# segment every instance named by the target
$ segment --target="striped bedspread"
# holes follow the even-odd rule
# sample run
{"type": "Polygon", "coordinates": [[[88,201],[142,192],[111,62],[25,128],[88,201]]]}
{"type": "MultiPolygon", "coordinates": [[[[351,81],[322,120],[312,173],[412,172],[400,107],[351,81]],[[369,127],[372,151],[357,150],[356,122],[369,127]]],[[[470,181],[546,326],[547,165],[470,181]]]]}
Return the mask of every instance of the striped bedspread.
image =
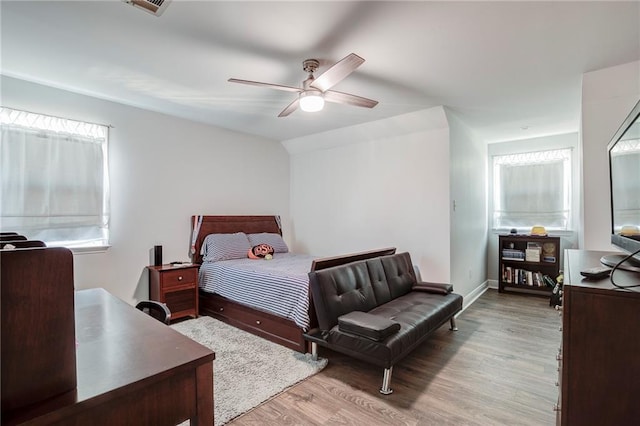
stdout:
{"type": "Polygon", "coordinates": [[[288,253],[276,253],[271,260],[257,259],[237,259],[203,263],[200,268],[199,279],[199,287],[206,291],[214,293],[240,303],[267,311],[292,320],[300,327],[307,331],[310,324],[309,313],[309,303],[308,274],[313,260],[313,256],[288,253]]]}

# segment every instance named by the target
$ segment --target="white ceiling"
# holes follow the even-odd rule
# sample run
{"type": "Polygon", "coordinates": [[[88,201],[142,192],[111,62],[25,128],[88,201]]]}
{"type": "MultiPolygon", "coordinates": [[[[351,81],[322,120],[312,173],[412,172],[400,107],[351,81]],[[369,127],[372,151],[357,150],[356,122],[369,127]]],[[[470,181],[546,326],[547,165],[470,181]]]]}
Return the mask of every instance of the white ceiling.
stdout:
{"type": "Polygon", "coordinates": [[[1,1],[1,60],[2,74],[278,140],[289,139],[441,105],[452,108],[481,139],[490,142],[577,131],[579,124],[582,73],[640,60],[640,2],[501,2],[359,1],[355,2],[309,1],[172,1],[162,16],[157,17],[118,1],[1,1]],[[296,94],[226,82],[229,77],[296,86],[306,77],[301,62],[310,57],[321,61],[318,73],[353,51],[367,61],[333,89],[380,101],[373,110],[329,103],[321,113],[295,112],[287,118],[276,117],[293,99],[296,94]]]}

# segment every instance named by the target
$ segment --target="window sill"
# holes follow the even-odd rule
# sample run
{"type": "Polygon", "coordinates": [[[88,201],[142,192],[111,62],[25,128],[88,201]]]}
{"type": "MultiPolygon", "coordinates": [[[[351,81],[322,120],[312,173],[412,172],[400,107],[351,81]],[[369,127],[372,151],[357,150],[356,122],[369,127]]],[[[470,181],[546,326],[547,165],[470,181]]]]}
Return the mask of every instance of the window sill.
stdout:
{"type": "Polygon", "coordinates": [[[75,256],[76,255],[92,254],[99,253],[103,253],[107,251],[111,246],[109,245],[105,245],[107,246],[98,246],[76,247],[69,247],[69,248],[75,256]]]}
{"type": "MultiPolygon", "coordinates": [[[[547,234],[551,236],[571,236],[575,235],[576,231],[572,230],[547,230],[547,234]]],[[[510,229],[492,229],[491,232],[495,235],[499,235],[510,234],[510,229]]],[[[530,229],[518,229],[518,235],[530,235],[530,229]]]]}

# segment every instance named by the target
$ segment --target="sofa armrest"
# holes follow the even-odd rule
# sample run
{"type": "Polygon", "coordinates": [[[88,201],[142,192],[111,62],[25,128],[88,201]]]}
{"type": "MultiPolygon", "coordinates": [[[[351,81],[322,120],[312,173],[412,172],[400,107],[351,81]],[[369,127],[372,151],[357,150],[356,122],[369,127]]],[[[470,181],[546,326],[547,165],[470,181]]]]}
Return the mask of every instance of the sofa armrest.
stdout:
{"type": "Polygon", "coordinates": [[[380,342],[399,331],[401,327],[399,323],[386,318],[381,317],[364,312],[358,311],[354,311],[338,317],[338,327],[341,332],[349,333],[375,341],[380,342]]]}
{"type": "Polygon", "coordinates": [[[437,283],[422,282],[418,282],[412,287],[412,291],[417,291],[433,293],[438,294],[447,294],[453,292],[453,287],[451,284],[437,283]]]}

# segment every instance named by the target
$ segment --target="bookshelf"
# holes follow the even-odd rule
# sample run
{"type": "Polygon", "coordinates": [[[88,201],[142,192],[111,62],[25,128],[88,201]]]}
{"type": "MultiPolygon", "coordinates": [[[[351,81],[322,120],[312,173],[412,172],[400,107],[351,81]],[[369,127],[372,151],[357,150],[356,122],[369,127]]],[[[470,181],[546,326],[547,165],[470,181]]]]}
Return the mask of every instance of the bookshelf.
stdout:
{"type": "Polygon", "coordinates": [[[551,293],[560,270],[560,241],[560,237],[515,234],[499,235],[498,255],[499,261],[499,292],[504,292],[511,289],[546,295],[551,293]]]}

